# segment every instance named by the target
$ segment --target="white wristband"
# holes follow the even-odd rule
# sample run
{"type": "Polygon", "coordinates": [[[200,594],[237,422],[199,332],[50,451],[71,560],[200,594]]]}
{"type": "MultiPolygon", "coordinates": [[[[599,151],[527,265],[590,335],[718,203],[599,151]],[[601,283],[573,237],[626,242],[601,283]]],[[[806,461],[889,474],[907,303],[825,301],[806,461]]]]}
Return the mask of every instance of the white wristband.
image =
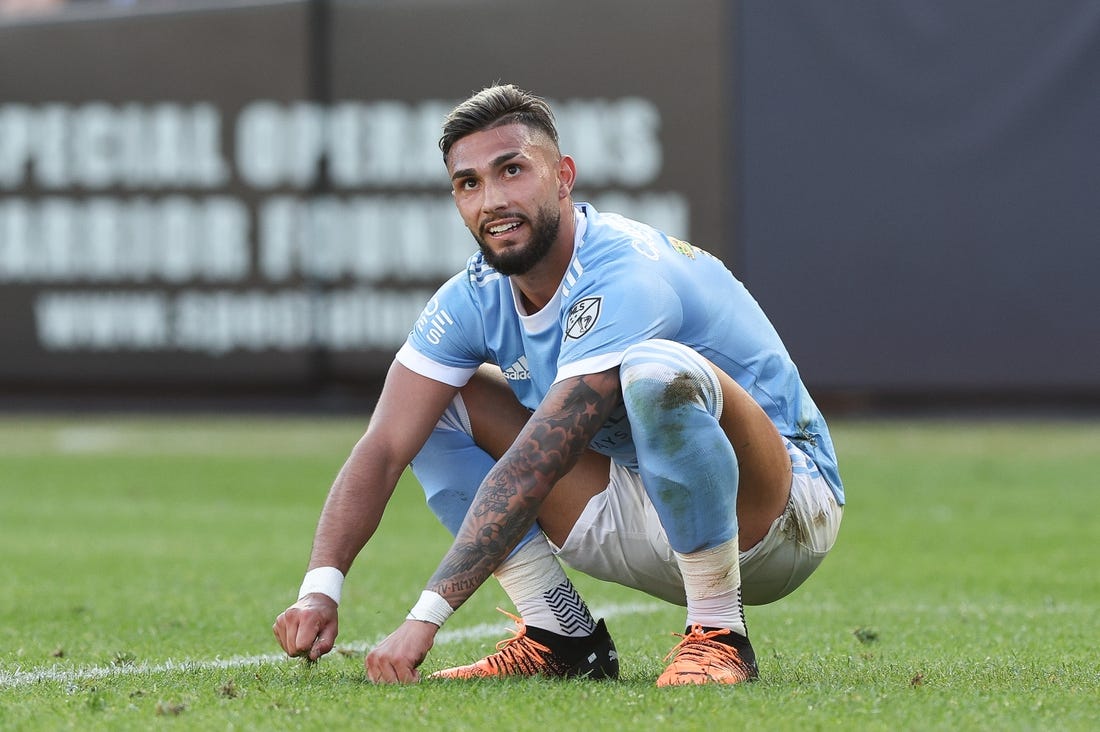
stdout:
{"type": "Polygon", "coordinates": [[[429,622],[441,627],[452,614],[454,610],[444,598],[434,591],[424,590],[415,606],[411,610],[405,619],[429,622]]]}
{"type": "Polygon", "coordinates": [[[298,594],[299,600],[311,593],[318,593],[326,595],[339,605],[341,597],[344,574],[335,567],[324,566],[311,569],[306,573],[298,594]]]}

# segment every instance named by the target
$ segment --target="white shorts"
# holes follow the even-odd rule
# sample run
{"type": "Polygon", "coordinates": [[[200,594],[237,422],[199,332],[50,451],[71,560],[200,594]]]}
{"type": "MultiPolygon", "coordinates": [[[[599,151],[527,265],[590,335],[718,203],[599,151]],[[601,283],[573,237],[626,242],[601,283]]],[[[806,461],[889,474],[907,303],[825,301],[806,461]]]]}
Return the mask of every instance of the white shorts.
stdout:
{"type": "MultiPolygon", "coordinates": [[[[561,548],[550,544],[559,558],[572,568],[597,578],[628,586],[681,606],[687,605],[682,577],[662,525],[637,473],[612,463],[609,487],[589,501],[561,548]]],[[[793,475],[788,505],[760,542],[740,555],[743,603],[757,606],[778,600],[798,587],[818,566],[835,543],[843,513],[826,481],[807,456],[790,442],[785,441],[792,460],[793,475]]]]}

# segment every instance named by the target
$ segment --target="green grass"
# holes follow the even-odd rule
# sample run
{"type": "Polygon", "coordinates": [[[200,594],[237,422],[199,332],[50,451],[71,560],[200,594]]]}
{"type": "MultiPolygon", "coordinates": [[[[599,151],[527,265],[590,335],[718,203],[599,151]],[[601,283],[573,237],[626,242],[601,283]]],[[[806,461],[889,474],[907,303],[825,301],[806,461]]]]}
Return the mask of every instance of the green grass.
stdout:
{"type": "MultiPolygon", "coordinates": [[[[573,575],[594,610],[605,610],[622,657],[623,680],[610,683],[515,681],[376,687],[363,681],[363,652],[399,624],[448,544],[411,479],[402,482],[378,535],[361,556],[346,586],[338,651],[313,666],[280,657],[270,627],[275,615],[292,601],[307,559],[313,528],[326,488],[364,426],[361,420],[105,418],[63,420],[7,417],[0,427],[0,729],[540,729],[986,729],[1094,729],[1100,726],[1100,554],[1100,424],[1092,422],[840,422],[834,429],[850,499],[839,546],[803,588],[775,605],[748,609],[749,625],[761,662],[762,681],[741,687],[658,690],[652,684],[683,620],[682,611],[632,591],[573,575]]],[[[425,665],[426,671],[482,656],[510,623],[493,608],[510,607],[497,586],[486,586],[449,623],[425,665]]]]}

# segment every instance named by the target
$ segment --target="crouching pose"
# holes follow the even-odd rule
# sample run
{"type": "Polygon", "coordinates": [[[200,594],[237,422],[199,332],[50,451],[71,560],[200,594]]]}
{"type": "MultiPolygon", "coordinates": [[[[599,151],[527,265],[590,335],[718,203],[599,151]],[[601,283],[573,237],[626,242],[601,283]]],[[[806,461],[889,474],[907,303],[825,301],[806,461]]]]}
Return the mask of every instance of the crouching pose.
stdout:
{"type": "Polygon", "coordinates": [[[829,432],[781,341],[755,300],[720,261],[698,248],[643,224],[572,201],[576,163],[560,152],[552,112],[542,99],[506,84],[482,90],[455,108],[446,120],[440,142],[457,209],[481,249],[430,301],[392,364],[369,427],[337,477],[323,508],[298,601],[277,617],[273,631],[287,654],[315,659],[332,649],[337,634],[337,608],[344,576],[375,530],[400,475],[409,464],[425,489],[428,505],[456,538],[405,621],[366,657],[366,673],[373,682],[414,682],[442,623],[491,576],[495,576],[516,607],[516,635],[486,659],[431,675],[446,678],[522,675],[616,677],[620,665],[604,621],[596,622],[559,563],[686,607],[685,630],[657,684],[738,683],[759,674],[742,606],[773,602],[799,586],[817,567],[836,540],[845,499],[829,432]]]}

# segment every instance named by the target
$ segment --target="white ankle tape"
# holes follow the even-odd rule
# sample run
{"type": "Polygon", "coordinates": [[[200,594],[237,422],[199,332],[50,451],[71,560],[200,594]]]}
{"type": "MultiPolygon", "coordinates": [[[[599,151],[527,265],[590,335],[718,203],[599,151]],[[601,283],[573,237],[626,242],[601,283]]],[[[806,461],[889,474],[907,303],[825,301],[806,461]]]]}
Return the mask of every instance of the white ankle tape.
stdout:
{"type": "Polygon", "coordinates": [[[525,545],[509,558],[494,574],[505,592],[514,603],[533,597],[537,597],[567,581],[567,577],[559,562],[552,552],[546,539],[540,535],[525,545]]]}
{"type": "Polygon", "coordinates": [[[674,553],[679,568],[683,576],[686,595],[688,600],[700,600],[740,586],[739,549],[738,538],[736,534],[731,540],[712,548],[686,554],[674,553]]]}

